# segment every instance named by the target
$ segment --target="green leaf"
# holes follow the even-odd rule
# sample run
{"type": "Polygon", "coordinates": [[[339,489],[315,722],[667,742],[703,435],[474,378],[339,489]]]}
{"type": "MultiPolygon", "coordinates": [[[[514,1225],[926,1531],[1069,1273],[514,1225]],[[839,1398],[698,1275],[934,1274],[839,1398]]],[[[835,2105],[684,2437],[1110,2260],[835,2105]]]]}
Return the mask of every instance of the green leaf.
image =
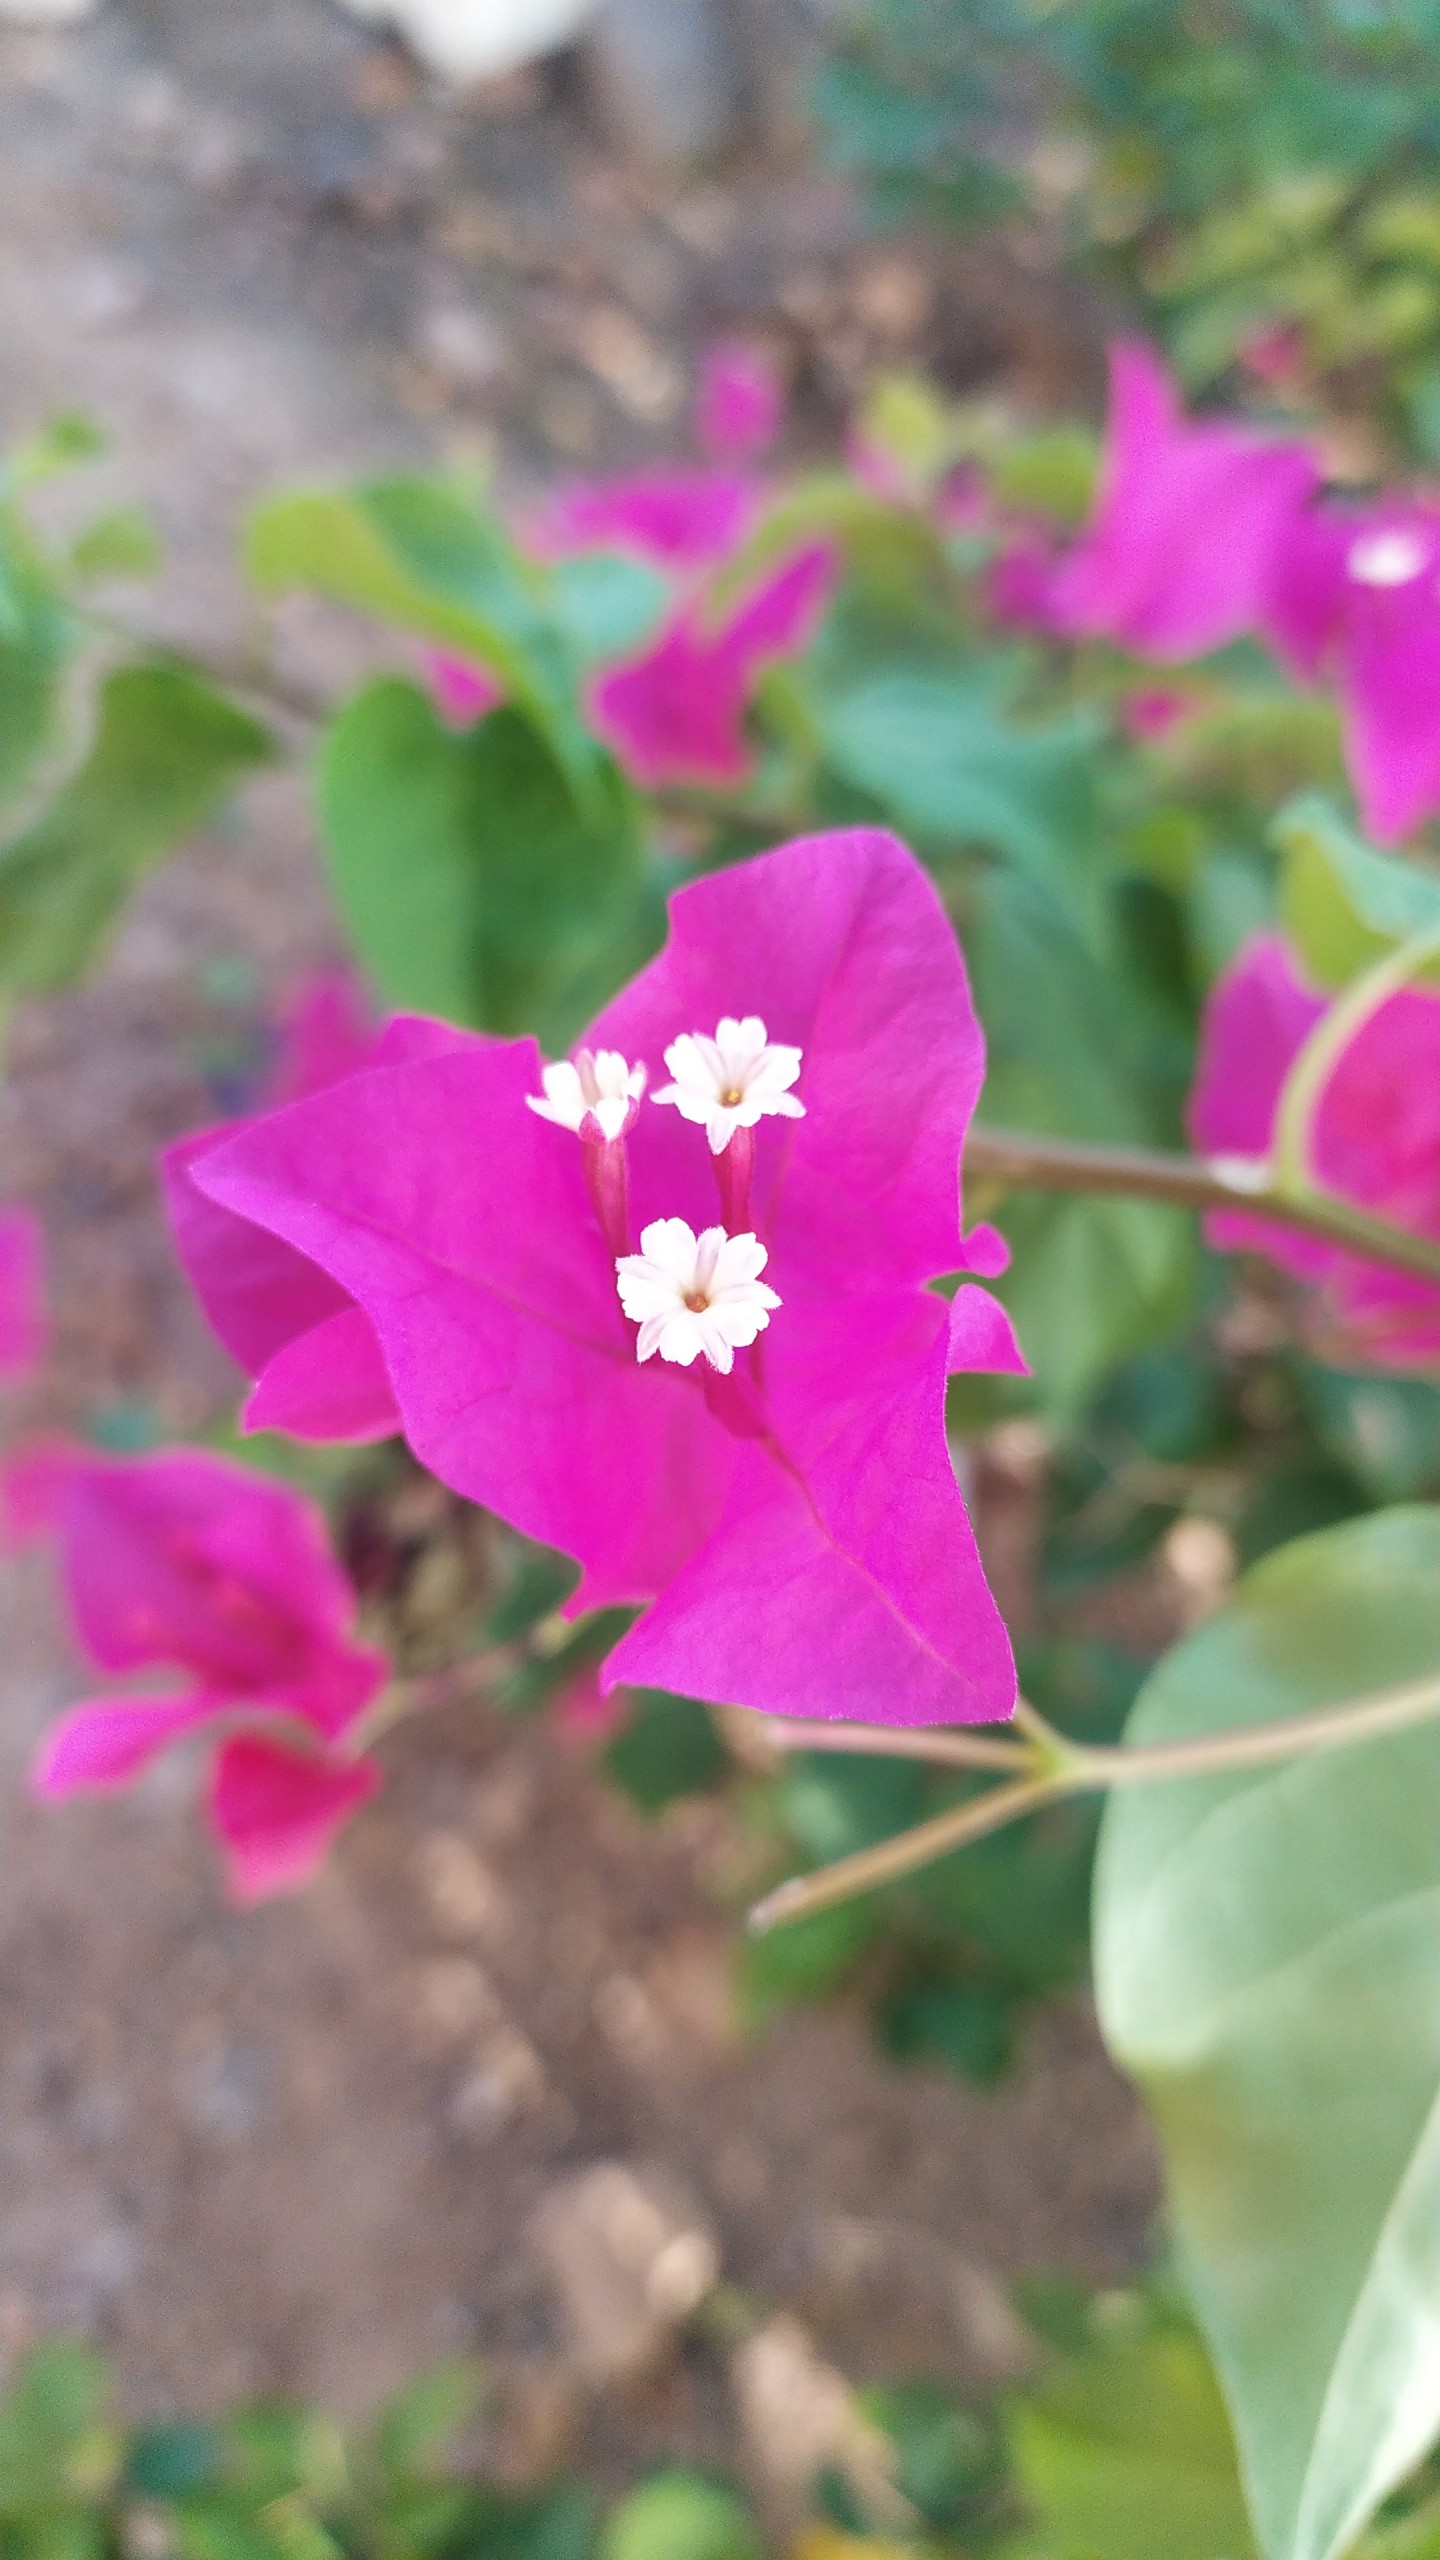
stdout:
{"type": "Polygon", "coordinates": [[[622,555],[601,552],[580,554],[555,562],[551,572],[551,589],[555,610],[579,658],[587,666],[624,657],[636,649],[652,634],[667,608],[671,591],[664,577],[642,562],[622,555]]]}
{"type": "Polygon", "coordinates": [[[96,732],[85,760],[30,828],[0,851],[0,990],[9,995],[45,991],[71,982],[95,961],[133,886],[183,838],[205,821],[240,777],[268,758],[267,733],[182,667],[159,664],[125,668],[109,676],[101,689],[96,732]]]}
{"type": "MultiPolygon", "coordinates": [[[[1104,1815],[1095,1897],[1097,2002],[1109,2047],[1144,2089],[1160,2136],[1185,2276],[1231,2407],[1256,2534],[1270,2560],[1332,2560],[1422,2452],[1440,2422],[1440,2336],[1431,2296],[1440,2231],[1440,1943],[1440,1843],[1434,1817],[1440,1734],[1429,1724],[1347,1749],[1115,1793],[1104,1815]]],[[[1428,1675],[1436,1663],[1440,1512],[1417,1505],[1350,1522],[1273,1553],[1241,1581],[1231,1605],[1165,1655],[1143,1690],[1128,1731],[1137,1743],[1242,1727],[1428,1675]]]]}
{"type": "Polygon", "coordinates": [[[654,1815],[679,1796],[704,1792],[716,1786],[730,1770],[729,1756],[705,1706],[697,1701],[655,1689],[633,1691],[633,1711],[628,1725],[608,1744],[604,1757],[607,1771],[642,1813],[654,1815]]]}
{"type": "Polygon", "coordinates": [[[1325,988],[1341,988],[1399,944],[1440,924],[1440,874],[1418,863],[1378,852],[1356,837],[1322,796],[1310,795],[1281,812],[1271,831],[1283,857],[1279,891],[1279,916],[1310,977],[1325,988]]]}
{"type": "Polygon", "coordinates": [[[763,2560],[762,2544],[743,2504],[733,2491],[697,2472],[675,2467],[657,2475],[631,2492],[611,2514],[600,2540],[600,2560],[763,2560]]]}
{"type": "Polygon", "coordinates": [[[106,2421],[111,2386],[105,2361],[96,2351],[78,2340],[59,2338],[38,2347],[21,2364],[0,2408],[0,2496],[7,2511],[65,2502],[83,2496],[99,2496],[107,2488],[119,2461],[120,2439],[106,2421]]]}
{"type": "Polygon", "coordinates": [[[1016,2483],[1041,2527],[1034,2548],[1048,2560],[1198,2560],[1247,2560],[1254,2549],[1237,2474],[1233,2441],[1215,2376],[1197,2340],[1183,2329],[1145,2327],[1133,2336],[1104,2341],[1062,2366],[1009,2410],[1009,2446],[1016,2483]]]}
{"type": "Polygon", "coordinates": [[[74,640],[73,619],[11,512],[0,513],[0,771],[0,814],[13,811],[44,757],[56,743],[61,706],[61,681],[74,640]]]}
{"type": "Polygon", "coordinates": [[[513,702],[524,707],[581,794],[591,789],[600,753],[582,726],[577,705],[578,655],[562,617],[547,604],[543,572],[523,561],[499,528],[445,487],[420,480],[388,480],[348,492],[297,492],[265,502],[250,520],[247,563],[256,582],[269,590],[306,587],[481,664],[502,680],[513,702]]]}
{"type": "MultiPolygon", "coordinates": [[[[1164,1093],[1144,1011],[1129,980],[1097,961],[1055,900],[1033,882],[998,870],[981,882],[964,946],[990,1054],[981,1116],[996,1125],[1070,1138],[1144,1144],[1168,1139],[1164,1093]]],[[[1139,1202],[1017,1192],[1006,1199],[1000,1215],[1015,1258],[1000,1287],[1046,1400],[1062,1414],[1074,1414],[1117,1361],[1182,1323],[1193,1289],[1197,1255],[1194,1223],[1186,1214],[1139,1202]]],[[[969,1216],[993,1213],[969,1203],[969,1216]]]]}
{"type": "Polygon", "coordinates": [[[374,2428],[375,2463],[387,2474],[405,2474],[430,2467],[475,2413],[483,2391],[483,2378],[474,2359],[457,2357],[438,2365],[416,2379],[381,2411],[374,2428]]]}
{"type": "Polygon", "coordinates": [[[1094,759],[1099,727],[1087,711],[1044,728],[1023,729],[1007,720],[993,671],[985,676],[900,667],[876,672],[827,694],[820,709],[820,732],[827,760],[841,778],[871,796],[899,825],[937,848],[980,845],[1006,856],[1074,899],[1089,880],[1084,856],[1094,841],[1097,817],[1094,759]]]}
{"type": "Polygon", "coordinates": [[[464,733],[450,731],[418,687],[387,678],[365,688],[340,714],[325,742],[320,765],[321,812],[335,894],[356,951],[387,1004],[499,1031],[574,1029],[640,954],[629,939],[638,929],[641,859],[637,804],[609,758],[597,766],[595,802],[581,807],[541,733],[521,710],[504,706],[464,733]]]}
{"type": "Polygon", "coordinates": [[[82,583],[151,576],[160,567],[164,554],[157,530],[145,511],[126,505],[95,519],[75,540],[70,550],[70,569],[82,583]]]}

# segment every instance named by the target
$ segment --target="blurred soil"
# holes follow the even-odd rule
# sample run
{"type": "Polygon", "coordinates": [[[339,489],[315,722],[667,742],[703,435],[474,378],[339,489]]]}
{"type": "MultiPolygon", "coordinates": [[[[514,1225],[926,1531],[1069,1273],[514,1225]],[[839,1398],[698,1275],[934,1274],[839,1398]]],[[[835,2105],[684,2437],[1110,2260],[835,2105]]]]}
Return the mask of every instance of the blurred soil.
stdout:
{"type": "MultiPolygon", "coordinates": [[[[1142,2255],[1155,2184],[1146,2133],[1077,2003],[1038,2020],[1014,2077],[984,2096],[934,2071],[885,2071],[849,2013],[806,2014],[763,2041],[737,2038],[729,1989],[735,1844],[708,1803],[644,1824],[555,1736],[452,1710],[389,1745],[393,1781],[307,1896],[245,1917],[228,1910],[191,1804],[196,1770],[175,1756],[128,1798],[39,1815],[22,1778],[38,1730],[78,1689],[43,1559],[7,1568],[3,1752],[5,1969],[3,2341],[10,2350],[62,2325],[110,2344],[134,2404],[196,2406],[279,2385],[358,2411],[434,2356],[473,2345],[509,2379],[505,2458],[521,2472],[578,2451],[620,2478],[659,2452],[760,2463],[776,2411],[740,2420],[721,2351],[677,2330],[695,2260],[799,2321],[847,2374],[995,2375],[1014,2352],[997,2278],[1039,2263],[1119,2277],[1142,2255]],[[680,2248],[626,2358],[624,2304],[587,2278],[587,2218],[624,2235],[649,2194],[680,2248]],[[628,2183],[576,2185],[600,2161],[626,2164],[628,2183]]],[[[1084,329],[1039,278],[1027,292],[913,243],[865,244],[842,190],[808,168],[788,122],[779,57],[757,139],[701,178],[651,170],[599,138],[572,65],[457,101],[319,0],[120,0],[83,31],[0,33],[0,139],[9,245],[0,303],[11,441],[59,409],[85,409],[108,431],[112,456],[55,506],[143,499],[171,546],[161,585],[115,601],[131,622],[241,665],[251,637],[232,547],[246,501],[274,483],[414,460],[492,460],[518,501],[557,472],[675,446],[698,341],[735,322],[765,337],[793,378],[797,445],[825,439],[874,369],[921,363],[955,385],[1001,378],[1044,394],[1088,362],[1084,329]]],[[[156,1143],[234,1104],[286,983],[333,950],[302,784],[276,775],[146,888],[98,980],[13,1024],[2,1190],[37,1201],[52,1235],[58,1334],[51,1377],[13,1420],[179,1434],[215,1418],[234,1390],[171,1265],[151,1184],[156,1143]]],[[[281,640],[297,688],[341,682],[355,644],[323,615],[291,608],[281,640]]],[[[983,1512],[1000,1579],[1023,1607],[1026,1500],[998,1468],[983,1512]]]]}

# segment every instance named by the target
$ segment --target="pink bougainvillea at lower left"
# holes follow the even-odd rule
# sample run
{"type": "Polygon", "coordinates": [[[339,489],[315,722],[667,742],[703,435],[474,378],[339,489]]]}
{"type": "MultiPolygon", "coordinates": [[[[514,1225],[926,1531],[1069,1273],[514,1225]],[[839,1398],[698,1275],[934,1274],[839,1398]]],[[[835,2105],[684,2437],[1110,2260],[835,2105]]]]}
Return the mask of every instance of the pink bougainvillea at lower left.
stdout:
{"type": "Polygon", "coordinates": [[[208,1805],[234,1899],[248,1903],[303,1885],[321,1864],[338,1827],[376,1791],[380,1766],[350,1748],[360,1718],[389,1675],[386,1656],[354,1638],[355,1592],[331,1552],[322,1514],[298,1492],[208,1452],[167,1451],[125,1462],[76,1452],[53,1475],[53,1524],[77,1637],[96,1667],[110,1676],[161,1670],[164,1686],[89,1698],[64,1714],[41,1743],[32,1777],[37,1793],[47,1799],[128,1786],[167,1746],[200,1729],[221,1733],[211,1763],[208,1805]]]}
{"type": "MultiPolygon", "coordinates": [[[[954,1477],[943,1421],[947,1371],[1024,1366],[1001,1308],[971,1280],[948,1302],[930,1286],[939,1275],[1000,1269],[1005,1251],[990,1229],[961,1239],[958,1164],[983,1072],[983,1045],[952,931],[926,874],[893,837],[865,830],[808,838],[691,884],[673,898],[668,947],[606,1011],[571,1060],[545,1065],[531,1040],[495,1041],[424,1026],[392,1026],[388,1059],[190,1159],[193,1192],[276,1255],[269,1315],[279,1319],[284,1270],[297,1293],[293,1330],[260,1381],[259,1411],[276,1368],[305,1366],[317,1402],[336,1335],[315,1309],[318,1290],[370,1335],[414,1452],[442,1480],[583,1565],[575,1607],[642,1606],[601,1676],[774,1711],[906,1723],[1003,1718],[1014,1704],[1014,1667],[954,1477]]],[[[211,1314],[233,1318],[226,1264],[213,1256],[196,1275],[211,1314]]]]}
{"type": "MultiPolygon", "coordinates": [[[[1359,1028],[1331,1071],[1313,1118],[1312,1177],[1335,1196],[1440,1243],[1440,993],[1415,986],[1393,992],[1359,1028]]],[[[1304,1042],[1327,1010],[1328,998],[1307,983],[1283,939],[1267,932],[1251,939],[1212,990],[1203,1019],[1197,1076],[1188,1113],[1191,1137],[1202,1152],[1263,1165],[1270,1159],[1282,1089],[1304,1042]]],[[[1207,1219],[1209,1241],[1223,1251],[1258,1251],[1312,1288],[1313,1328],[1329,1356],[1385,1369],[1431,1368],[1440,1362],[1440,1287],[1340,1246],[1245,1212],[1226,1210],[1207,1219]]]]}

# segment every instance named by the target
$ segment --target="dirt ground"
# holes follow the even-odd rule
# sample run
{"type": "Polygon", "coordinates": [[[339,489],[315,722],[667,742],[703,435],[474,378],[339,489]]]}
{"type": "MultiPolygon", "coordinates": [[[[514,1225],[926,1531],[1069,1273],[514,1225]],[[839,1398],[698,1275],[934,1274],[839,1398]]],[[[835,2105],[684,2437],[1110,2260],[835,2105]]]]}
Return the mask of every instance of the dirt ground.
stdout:
{"type": "MultiPolygon", "coordinates": [[[[577,2450],[619,2479],[658,2452],[757,2461],[715,2353],[693,2340],[605,2362],[622,2314],[584,2298],[585,2169],[616,2161],[676,2220],[760,2306],[793,2314],[845,2372],[985,2377],[1013,2347],[995,2279],[1041,2263],[1118,2277],[1141,2257],[1156,2189],[1146,2133],[1078,2003],[1034,2023],[1020,2069],[992,2096],[935,2073],[882,2070],[855,2016],[811,2013],[768,2040],[741,2042],[731,2020],[724,1822],[704,1804],[643,1824],[554,1736],[451,1711],[390,1747],[391,1783],[308,1895],[244,1918],[226,1908],[191,1803],[195,1770],[175,1757],[125,1800],[40,1815],[22,1780],[36,1733],[77,1688],[42,1559],[7,1570],[3,1730],[5,1997],[3,2338],[9,2350],[63,2325],[106,2343],[135,2406],[200,2406],[279,2385],[357,2412],[435,2355],[474,2346],[508,2379],[508,2461],[531,2469],[577,2450]]],[[[696,178],[648,170],[596,134],[573,69],[521,76],[487,97],[447,99],[321,0],[119,0],[83,31],[0,35],[0,147],[8,244],[0,303],[11,439],[61,408],[89,411],[112,439],[84,499],[141,498],[171,546],[160,585],[121,602],[137,624],[239,664],[253,631],[231,556],[245,502],[276,482],[438,457],[489,458],[518,495],[563,470],[675,444],[699,339],[737,320],[764,334],[795,380],[801,440],[823,438],[876,366],[922,362],[956,383],[1002,376],[1043,393],[1089,361],[1083,317],[914,244],[865,245],[844,192],[809,169],[776,106],[733,164],[696,178]]],[[[3,1191],[40,1204],[54,1245],[56,1361],[31,1417],[182,1433],[212,1418],[234,1390],[169,1261],[149,1171],[156,1143],[206,1117],[285,982],[332,950],[301,781],[274,776],[152,883],[90,987],[24,1011],[11,1032],[3,1191]]],[[[301,608],[284,621],[285,665],[311,689],[336,682],[349,641],[301,608]]]]}

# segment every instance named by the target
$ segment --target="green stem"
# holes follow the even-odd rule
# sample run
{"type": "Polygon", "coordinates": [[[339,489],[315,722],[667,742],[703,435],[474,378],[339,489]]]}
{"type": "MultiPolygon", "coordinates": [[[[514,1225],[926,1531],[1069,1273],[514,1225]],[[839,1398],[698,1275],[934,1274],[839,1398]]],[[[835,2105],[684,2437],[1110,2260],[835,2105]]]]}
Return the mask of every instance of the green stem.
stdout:
{"type": "MultiPolygon", "coordinates": [[[[1102,1748],[1073,1745],[1021,1700],[1015,1713],[1028,1741],[1009,1763],[1031,1771],[870,1848],[778,1886],[752,1909],[748,1925],[757,1932],[818,1911],[895,1880],[1011,1822],[1071,1795],[1267,1765],[1318,1751],[1354,1746],[1423,1721],[1440,1709],[1440,1677],[1432,1677],[1298,1716],[1175,1742],[1102,1748]]],[[[799,1747],[860,1751],[975,1766],[978,1737],[949,1732],[823,1725],[824,1743],[808,1738],[799,1747]]]]}
{"type": "Polygon", "coordinates": [[[1311,1168],[1311,1146],[1315,1117],[1325,1089],[1343,1053],[1371,1016],[1440,952],[1439,928],[1405,941],[1345,990],[1315,1025],[1290,1067],[1276,1116],[1273,1149],[1273,1177],[1275,1192],[1294,1204],[1319,1198],[1311,1168]]]}
{"type": "Polygon", "coordinates": [[[1138,1148],[1094,1146],[977,1126],[970,1129],[963,1162],[967,1180],[994,1182],[1002,1187],[1121,1196],[1203,1211],[1240,1209],[1364,1253],[1370,1258],[1440,1284],[1440,1244],[1309,1187],[1300,1194],[1280,1190],[1264,1165],[1227,1157],[1205,1160],[1138,1148]]]}

